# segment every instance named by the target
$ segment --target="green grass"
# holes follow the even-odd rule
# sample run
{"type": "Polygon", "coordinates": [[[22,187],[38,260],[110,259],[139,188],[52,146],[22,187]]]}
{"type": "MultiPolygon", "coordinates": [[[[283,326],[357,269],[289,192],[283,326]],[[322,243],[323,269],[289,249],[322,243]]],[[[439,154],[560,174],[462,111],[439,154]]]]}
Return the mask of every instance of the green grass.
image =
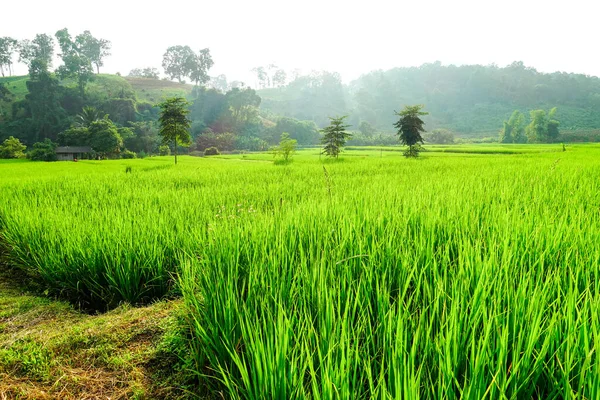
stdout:
{"type": "Polygon", "coordinates": [[[339,161],[319,159],[319,149],[301,150],[290,165],[276,166],[270,154],[227,155],[203,158],[182,157],[176,167],[169,156],[137,160],[46,164],[23,161],[0,164],[2,240],[9,249],[8,260],[38,277],[49,291],[94,308],[111,308],[123,302],[145,303],[166,295],[183,297],[189,366],[217,393],[239,399],[422,398],[599,398],[600,359],[597,353],[600,342],[600,162],[598,145],[572,145],[564,153],[559,145],[497,146],[455,146],[466,153],[448,153],[439,145],[416,160],[406,160],[397,151],[346,151],[339,161]]]}

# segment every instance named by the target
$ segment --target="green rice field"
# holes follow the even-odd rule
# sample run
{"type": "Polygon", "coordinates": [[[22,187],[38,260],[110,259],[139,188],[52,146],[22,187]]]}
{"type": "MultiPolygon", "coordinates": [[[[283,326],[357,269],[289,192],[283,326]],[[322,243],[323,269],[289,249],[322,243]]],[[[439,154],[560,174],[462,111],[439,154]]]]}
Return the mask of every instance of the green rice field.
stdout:
{"type": "Polygon", "coordinates": [[[0,161],[0,239],[7,261],[43,284],[48,294],[67,299],[89,311],[106,311],[122,303],[145,304],[161,298],[183,297],[187,353],[184,365],[215,392],[215,398],[263,399],[600,399],[600,145],[551,145],[429,146],[419,159],[405,159],[397,149],[356,149],[345,151],[339,161],[325,160],[316,148],[299,151],[289,165],[275,165],[271,154],[242,154],[199,158],[183,156],[175,166],[171,156],[132,160],[61,162],[0,161]]]}

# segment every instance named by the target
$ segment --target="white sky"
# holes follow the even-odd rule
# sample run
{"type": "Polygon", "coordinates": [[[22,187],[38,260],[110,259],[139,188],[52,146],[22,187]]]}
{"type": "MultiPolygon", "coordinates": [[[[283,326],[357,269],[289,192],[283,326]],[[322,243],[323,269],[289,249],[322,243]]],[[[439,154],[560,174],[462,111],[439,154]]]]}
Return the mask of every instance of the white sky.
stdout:
{"type": "MultiPolygon", "coordinates": [[[[249,0],[143,1],[119,0],[88,1],[62,0],[21,2],[6,0],[0,7],[0,36],[32,39],[36,33],[53,33],[66,27],[73,36],[89,29],[94,36],[112,41],[112,53],[101,72],[126,74],[133,68],[151,66],[161,70],[162,53],[171,45],[188,45],[196,51],[209,47],[215,64],[209,75],[226,74],[230,81],[237,79],[253,84],[251,67],[273,63],[289,71],[293,69],[337,71],[346,82],[372,70],[417,65],[438,60],[445,64],[496,64],[503,66],[517,60],[544,72],[563,71],[600,76],[598,20],[600,8],[593,0],[558,1],[554,0],[371,0],[367,1],[345,0],[249,0]]],[[[17,72],[26,73],[26,68],[20,65],[17,72]]]]}

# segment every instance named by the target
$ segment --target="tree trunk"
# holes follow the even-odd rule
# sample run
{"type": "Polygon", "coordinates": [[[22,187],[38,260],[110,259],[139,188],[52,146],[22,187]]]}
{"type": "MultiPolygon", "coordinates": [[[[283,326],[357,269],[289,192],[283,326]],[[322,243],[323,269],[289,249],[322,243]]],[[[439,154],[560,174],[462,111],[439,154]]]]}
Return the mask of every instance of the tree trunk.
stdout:
{"type": "Polygon", "coordinates": [[[99,73],[99,66],[100,65],[96,64],[97,72],[98,75],[99,73]]]}
{"type": "Polygon", "coordinates": [[[174,155],[175,157],[175,166],[177,163],[177,138],[175,135],[174,155]]]}

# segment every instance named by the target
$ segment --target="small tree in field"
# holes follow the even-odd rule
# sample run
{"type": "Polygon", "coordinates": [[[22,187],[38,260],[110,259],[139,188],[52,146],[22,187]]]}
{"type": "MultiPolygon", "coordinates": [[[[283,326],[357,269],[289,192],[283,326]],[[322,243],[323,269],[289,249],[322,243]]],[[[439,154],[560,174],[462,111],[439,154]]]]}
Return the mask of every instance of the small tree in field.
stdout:
{"type": "Polygon", "coordinates": [[[283,132],[280,141],[279,145],[275,147],[274,152],[275,157],[281,156],[283,163],[287,163],[292,157],[296,150],[297,144],[297,140],[291,138],[287,132],[283,132]]]}
{"type": "Polygon", "coordinates": [[[160,127],[160,133],[163,144],[173,143],[174,154],[175,158],[175,164],[177,164],[177,149],[178,145],[189,145],[191,141],[189,130],[191,126],[191,121],[186,117],[189,112],[188,107],[189,103],[181,97],[170,98],[159,104],[161,111],[159,119],[160,127]]]}
{"type": "Polygon", "coordinates": [[[425,131],[423,127],[424,123],[420,117],[429,113],[422,111],[423,105],[416,105],[414,106],[407,106],[400,112],[394,112],[401,118],[393,125],[397,130],[397,134],[402,145],[409,146],[409,147],[404,153],[404,157],[418,157],[419,153],[422,149],[420,145],[424,141],[421,135],[425,131]]]}
{"type": "Polygon", "coordinates": [[[327,156],[337,158],[348,139],[352,137],[351,133],[347,132],[346,129],[351,125],[345,125],[344,120],[347,116],[333,118],[329,117],[331,121],[329,126],[321,130],[323,137],[321,138],[321,142],[324,146],[323,151],[327,156]]]}

